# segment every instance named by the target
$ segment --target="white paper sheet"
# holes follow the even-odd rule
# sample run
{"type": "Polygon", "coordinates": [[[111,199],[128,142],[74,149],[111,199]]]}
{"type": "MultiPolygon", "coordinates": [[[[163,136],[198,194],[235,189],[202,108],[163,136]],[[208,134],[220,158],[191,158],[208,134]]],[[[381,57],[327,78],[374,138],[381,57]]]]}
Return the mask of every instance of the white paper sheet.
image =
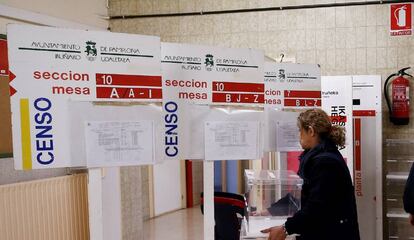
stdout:
{"type": "Polygon", "coordinates": [[[111,121],[96,121],[92,122],[86,122],[85,130],[87,159],[88,166],[101,167],[105,166],[134,165],[138,165],[143,161],[149,162],[147,161],[154,159],[154,136],[153,121],[147,121],[121,122],[111,121]]]}
{"type": "Polygon", "coordinates": [[[254,159],[259,158],[259,122],[255,121],[231,121],[227,122],[223,121],[209,121],[205,123],[205,156],[206,160],[231,160],[254,159]]]}
{"type": "Polygon", "coordinates": [[[298,151],[302,150],[300,143],[299,129],[298,128],[296,122],[291,122],[277,121],[276,124],[276,150],[280,152],[293,151],[298,151]]]}

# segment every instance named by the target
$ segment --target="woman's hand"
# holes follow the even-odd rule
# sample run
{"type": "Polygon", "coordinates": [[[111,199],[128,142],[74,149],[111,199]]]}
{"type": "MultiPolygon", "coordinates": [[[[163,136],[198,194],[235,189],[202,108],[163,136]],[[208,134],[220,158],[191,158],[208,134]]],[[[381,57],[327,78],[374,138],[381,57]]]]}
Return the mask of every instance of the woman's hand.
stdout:
{"type": "Polygon", "coordinates": [[[287,236],[285,232],[285,230],[283,226],[278,226],[270,228],[260,231],[263,233],[269,233],[269,235],[268,240],[285,240],[287,236]]]}

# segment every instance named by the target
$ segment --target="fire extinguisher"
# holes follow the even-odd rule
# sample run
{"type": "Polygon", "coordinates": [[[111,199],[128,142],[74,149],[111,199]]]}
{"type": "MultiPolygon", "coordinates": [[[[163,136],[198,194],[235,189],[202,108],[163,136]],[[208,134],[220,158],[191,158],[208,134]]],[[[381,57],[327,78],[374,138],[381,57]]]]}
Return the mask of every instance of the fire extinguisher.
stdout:
{"type": "Polygon", "coordinates": [[[390,75],[386,80],[384,86],[384,93],[390,115],[390,121],[396,125],[407,125],[409,122],[410,111],[409,110],[409,93],[410,89],[409,84],[409,80],[403,76],[407,76],[414,77],[405,72],[407,70],[411,68],[409,67],[400,70],[396,73],[390,75]],[[392,104],[390,101],[388,92],[389,84],[391,84],[392,88],[392,104]],[[392,80],[390,79],[395,78],[392,80]]]}
{"type": "Polygon", "coordinates": [[[397,21],[397,25],[400,27],[405,27],[406,23],[406,6],[403,6],[399,8],[394,12],[394,16],[397,21]]]}

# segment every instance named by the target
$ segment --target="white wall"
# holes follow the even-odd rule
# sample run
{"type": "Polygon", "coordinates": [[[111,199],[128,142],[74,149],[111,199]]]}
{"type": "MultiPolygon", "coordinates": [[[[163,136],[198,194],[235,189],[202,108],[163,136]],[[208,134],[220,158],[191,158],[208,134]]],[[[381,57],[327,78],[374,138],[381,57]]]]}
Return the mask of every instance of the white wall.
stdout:
{"type": "Polygon", "coordinates": [[[62,0],[38,0],[34,1],[20,0],[0,0],[0,34],[6,34],[6,25],[9,23],[14,23],[18,22],[23,23],[40,23],[40,25],[46,25],[53,26],[57,25],[75,28],[80,28],[85,25],[88,29],[97,29],[106,30],[109,22],[104,18],[108,15],[107,0],[89,0],[85,1],[81,0],[72,0],[68,1],[62,0]]]}
{"type": "Polygon", "coordinates": [[[153,166],[153,170],[154,198],[154,210],[155,216],[157,216],[183,208],[182,207],[182,203],[181,174],[181,168],[180,161],[164,161],[163,163],[153,166]]]}

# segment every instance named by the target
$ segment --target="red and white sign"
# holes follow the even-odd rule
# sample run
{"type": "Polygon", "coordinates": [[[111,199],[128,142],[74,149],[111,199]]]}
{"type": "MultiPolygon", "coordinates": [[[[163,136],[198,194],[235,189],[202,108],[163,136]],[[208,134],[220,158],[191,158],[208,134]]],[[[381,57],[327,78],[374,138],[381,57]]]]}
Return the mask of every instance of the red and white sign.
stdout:
{"type": "MultiPolygon", "coordinates": [[[[84,139],[84,125],[71,129],[75,121],[70,121],[71,117],[80,113],[73,113],[70,109],[71,104],[78,101],[86,101],[158,102],[162,102],[162,90],[160,52],[160,37],[93,31],[87,31],[23,25],[10,24],[7,29],[10,72],[10,82],[13,131],[13,144],[15,165],[16,169],[33,169],[84,166],[89,163],[74,163],[74,159],[81,159],[72,154],[81,150],[72,151],[71,139],[84,139]],[[71,138],[71,134],[78,135],[71,138]]],[[[110,112],[118,119],[110,121],[121,121],[124,115],[114,112],[110,112]]],[[[114,160],[110,166],[125,165],[119,161],[114,160]]],[[[93,121],[106,121],[106,117],[100,119],[94,117],[93,121]]],[[[141,165],[143,161],[137,161],[132,165],[141,165]]],[[[136,114],[144,115],[142,111],[136,114]]],[[[128,120],[134,122],[137,118],[128,120]]],[[[87,146],[83,144],[79,148],[87,146]]]]}
{"type": "Polygon", "coordinates": [[[264,147],[265,151],[292,151],[301,150],[296,134],[298,133],[296,123],[297,115],[293,114],[289,111],[281,111],[284,110],[297,110],[313,108],[317,108],[321,106],[321,80],[320,67],[316,64],[306,64],[284,63],[265,62],[264,66],[265,100],[265,142],[264,147]]]}
{"type": "Polygon", "coordinates": [[[243,49],[236,49],[166,43],[162,43],[162,63],[164,88],[165,92],[164,101],[177,100],[187,103],[203,104],[228,105],[260,105],[264,104],[264,84],[262,80],[263,68],[263,52],[257,50],[243,49]]]}
{"type": "Polygon", "coordinates": [[[412,5],[411,3],[407,3],[405,4],[391,4],[390,7],[390,22],[391,20],[390,27],[391,27],[390,32],[391,36],[408,35],[412,35],[412,5]]]}
{"type": "Polygon", "coordinates": [[[162,99],[162,83],[161,76],[128,75],[120,74],[110,74],[96,73],[96,97],[99,99],[114,99],[112,98],[121,99],[162,99]]]}
{"type": "Polygon", "coordinates": [[[321,84],[320,67],[315,64],[305,64],[279,63],[280,64],[265,62],[265,73],[264,80],[266,88],[265,91],[265,105],[280,109],[293,108],[299,109],[304,108],[321,107],[321,84]]]}
{"type": "Polygon", "coordinates": [[[0,39],[0,76],[7,76],[9,73],[8,59],[7,42],[5,39],[0,39]]]}
{"type": "Polygon", "coordinates": [[[295,91],[285,90],[284,93],[284,107],[320,107],[321,105],[321,92],[319,91],[301,91],[299,90],[295,91]]]}
{"type": "Polygon", "coordinates": [[[248,83],[226,82],[217,82],[213,81],[213,88],[212,99],[213,103],[241,103],[252,104],[256,103],[257,104],[264,103],[264,83],[248,83]]]}
{"type": "Polygon", "coordinates": [[[204,121],[213,115],[216,121],[226,121],[231,119],[220,119],[221,116],[213,114],[217,113],[210,109],[209,105],[246,106],[263,106],[265,86],[263,82],[263,68],[264,56],[262,51],[251,49],[239,49],[171,43],[161,43],[161,60],[163,80],[163,96],[165,119],[165,158],[169,160],[176,159],[204,159],[204,121]]]}

